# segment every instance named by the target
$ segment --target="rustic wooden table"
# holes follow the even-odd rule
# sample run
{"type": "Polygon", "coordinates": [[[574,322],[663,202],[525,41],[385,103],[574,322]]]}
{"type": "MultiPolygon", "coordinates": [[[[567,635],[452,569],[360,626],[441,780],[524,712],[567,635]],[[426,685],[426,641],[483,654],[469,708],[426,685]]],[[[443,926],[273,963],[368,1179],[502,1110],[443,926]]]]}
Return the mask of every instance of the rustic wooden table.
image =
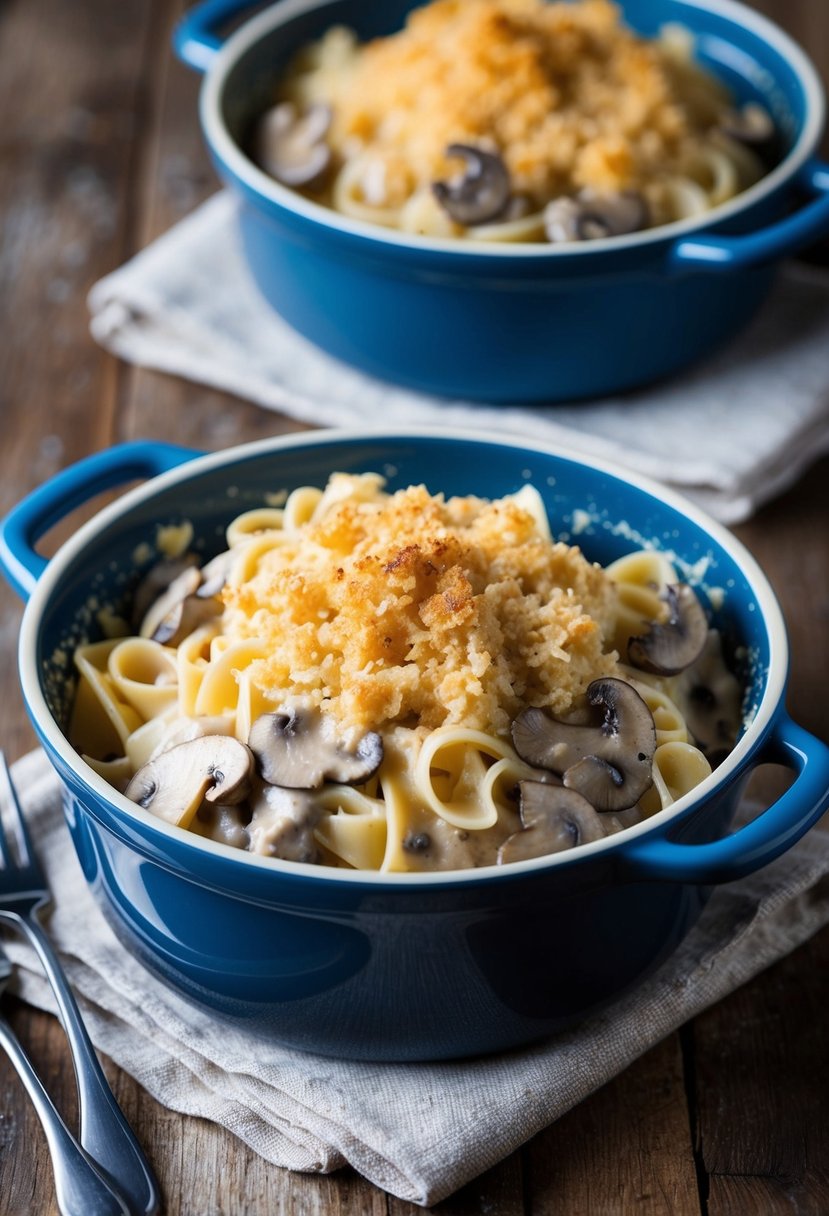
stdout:
{"type": "MultiPolygon", "coordinates": [[[[3,426],[0,512],[69,462],[118,441],[145,435],[210,449],[300,428],[290,420],[201,387],[123,365],[99,349],[89,336],[85,296],[93,282],[164,231],[216,189],[195,118],[198,80],[175,62],[168,48],[180,0],[7,0],[0,8],[0,348],[0,397],[3,426]]],[[[829,929],[643,1056],[634,1066],[506,1161],[434,1209],[445,1216],[662,1213],[672,1216],[829,1213],[829,929]]],[[[106,1063],[115,1091],[157,1170],[170,1216],[336,1213],[407,1216],[419,1209],[387,1196],[347,1169],[329,1177],[295,1175],[266,1164],[231,1135],[208,1123],[164,1110],[127,1075],[106,1063]]],[[[788,706],[796,719],[818,735],[829,736],[826,683],[829,666],[829,543],[826,508],[828,465],[824,460],[792,490],[736,531],[769,574],[790,626],[794,654],[788,706]]],[[[38,1216],[56,1211],[46,1141],[6,1058],[0,1059],[0,1212],[5,1216],[38,1216]]],[[[41,1066],[43,1076],[69,1121],[76,1119],[74,1085],[61,1032],[54,1019],[11,1000],[13,1023],[41,1066]]],[[[21,607],[3,587],[0,591],[0,741],[12,760],[35,744],[17,692],[14,652],[21,607]]],[[[759,6],[801,40],[829,80],[829,0],[761,0],[759,6]]]]}

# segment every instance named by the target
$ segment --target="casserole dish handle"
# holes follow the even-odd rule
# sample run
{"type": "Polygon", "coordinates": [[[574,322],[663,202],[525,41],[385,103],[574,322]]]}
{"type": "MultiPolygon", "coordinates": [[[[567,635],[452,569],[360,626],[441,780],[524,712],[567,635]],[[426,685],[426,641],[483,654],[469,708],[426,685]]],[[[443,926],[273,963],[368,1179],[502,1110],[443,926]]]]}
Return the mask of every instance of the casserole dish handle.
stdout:
{"type": "Polygon", "coordinates": [[[829,234],[829,165],[813,158],[805,163],[795,179],[798,185],[814,198],[798,210],[782,219],[752,233],[732,236],[703,236],[675,241],[669,252],[669,269],[676,273],[694,271],[719,272],[744,269],[788,255],[829,234]]]}
{"type": "Polygon", "coordinates": [[[205,71],[222,44],[222,39],[213,31],[243,11],[256,6],[256,0],[205,0],[188,11],[175,29],[173,35],[173,48],[178,58],[187,65],[199,71],[205,71]]]}
{"type": "Polygon", "coordinates": [[[829,747],[794,723],[783,712],[776,720],[757,763],[777,763],[794,770],[796,775],[791,787],[770,807],[746,825],[722,839],[700,844],[678,843],[667,839],[674,826],[668,822],[660,832],[630,842],[620,859],[626,876],[635,880],[676,881],[708,885],[732,881],[752,873],[775,859],[798,841],[829,807],[829,747]]]}
{"type": "Polygon", "coordinates": [[[94,454],[66,468],[35,490],[10,511],[0,525],[0,569],[10,584],[24,600],[29,597],[48,560],[33,548],[40,538],[71,511],[100,493],[131,481],[148,480],[201,454],[191,449],[157,442],[139,441],[119,445],[94,454]]]}

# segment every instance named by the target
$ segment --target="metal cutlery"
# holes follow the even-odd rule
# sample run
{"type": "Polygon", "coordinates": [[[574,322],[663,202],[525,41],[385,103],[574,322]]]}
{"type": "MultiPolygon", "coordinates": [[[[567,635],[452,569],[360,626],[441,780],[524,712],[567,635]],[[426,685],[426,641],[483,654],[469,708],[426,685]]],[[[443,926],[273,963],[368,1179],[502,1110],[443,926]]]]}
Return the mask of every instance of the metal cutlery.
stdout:
{"type": "MultiPolygon", "coordinates": [[[[52,1162],[57,1203],[61,1216],[131,1216],[131,1210],[97,1169],[88,1154],[82,1149],[63,1121],[10,1025],[0,1011],[0,1044],[5,1050],[30,1096],[45,1133],[52,1162]]],[[[10,960],[0,950],[0,1000],[13,970],[10,960]]]]}
{"type": "MultiPolygon", "coordinates": [[[[160,1197],[157,1182],[141,1148],[114,1097],[96,1055],[60,963],[38,916],[52,902],[48,886],[34,851],[6,761],[0,751],[0,921],[22,932],[36,950],[56,999],[61,1021],[69,1042],[77,1080],[80,1116],[79,1142],[83,1152],[124,1197],[128,1207],[100,1208],[100,1212],[125,1211],[131,1216],[152,1216],[160,1210],[160,1197]]],[[[3,1043],[20,1073],[21,1056],[28,1074],[31,1069],[4,1023],[3,1043]]],[[[43,1093],[35,1087],[39,1099],[38,1114],[49,1111],[43,1104],[43,1093]]]]}

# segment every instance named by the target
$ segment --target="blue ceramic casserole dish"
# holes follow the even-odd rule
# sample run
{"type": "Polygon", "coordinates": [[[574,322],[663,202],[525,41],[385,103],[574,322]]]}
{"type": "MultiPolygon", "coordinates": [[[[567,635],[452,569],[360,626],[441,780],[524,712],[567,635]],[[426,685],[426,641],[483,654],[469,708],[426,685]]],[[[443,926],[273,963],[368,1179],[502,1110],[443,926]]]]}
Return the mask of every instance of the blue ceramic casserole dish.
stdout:
{"type": "Polygon", "coordinates": [[[788,646],[779,608],[761,570],[733,537],[686,501],[610,466],[519,442],[454,432],[435,437],[419,431],[361,434],[325,431],[264,441],[206,457],[158,444],[129,444],[92,456],[38,489],[6,518],[0,533],[0,560],[7,577],[28,600],[20,638],[20,673],[28,712],[64,787],[66,817],[86,877],[119,936],[146,966],[191,1000],[286,1044],[347,1058],[436,1059],[495,1051],[541,1038],[601,1007],[646,975],[675,948],[696,920],[713,885],[749,873],[780,855],[815,822],[829,801],[829,749],[790,721],[784,707],[788,646]],[[125,604],[140,575],[135,560],[159,526],[190,520],[208,555],[224,547],[223,530],[231,517],[277,490],[324,483],[333,470],[384,472],[392,489],[422,480],[432,492],[501,496],[532,480],[544,498],[554,532],[603,564],[644,544],[670,552],[703,597],[725,593],[713,616],[746,683],[745,733],[724,763],[691,795],[636,827],[573,851],[506,866],[440,873],[383,875],[295,864],[254,856],[168,825],[119,794],[82,761],[65,738],[72,647],[94,635],[95,606],[125,604]],[[728,834],[740,791],[755,766],[771,760],[794,769],[795,782],[772,808],[733,835],[728,834]],[[47,564],[33,549],[37,538],[72,507],[105,489],[137,479],[150,479],[96,515],[47,564]]]}
{"type": "Polygon", "coordinates": [[[745,325],[767,293],[781,257],[829,231],[829,167],[814,158],[824,120],[824,90],[807,56],[781,30],[754,11],[731,0],[621,0],[625,19],[643,35],[655,35],[665,22],[678,22],[694,32],[699,59],[730,87],[738,101],[760,100],[773,115],[785,151],[776,167],[754,186],[706,215],[623,237],[559,246],[471,246],[461,241],[413,237],[349,219],[299,196],[258,169],[241,148],[250,118],[265,108],[268,91],[292,52],[333,24],[346,24],[364,38],[401,29],[413,0],[284,0],[249,20],[222,45],[216,32],[225,20],[248,7],[242,0],[208,0],[189,11],[174,37],[180,58],[206,73],[199,103],[203,133],[219,174],[238,199],[241,240],[250,270],[265,299],[299,332],[331,354],[376,376],[426,392],[493,402],[558,401],[616,392],[672,374],[722,343],[745,325]]]}

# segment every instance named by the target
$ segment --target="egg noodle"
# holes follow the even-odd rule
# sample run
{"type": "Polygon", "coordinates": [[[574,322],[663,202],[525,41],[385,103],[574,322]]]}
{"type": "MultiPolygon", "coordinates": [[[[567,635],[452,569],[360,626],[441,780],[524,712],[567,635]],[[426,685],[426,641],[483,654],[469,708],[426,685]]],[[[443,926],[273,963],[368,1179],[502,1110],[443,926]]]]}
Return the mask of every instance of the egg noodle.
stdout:
{"type": "MultiPolygon", "coordinates": [[[[502,841],[519,829],[516,783],[539,773],[518,757],[511,740],[510,723],[525,706],[538,706],[561,719],[579,709],[590,681],[611,676],[634,685],[653,716],[656,735],[652,785],[633,808],[601,816],[606,833],[620,830],[681,798],[712,770],[688,725],[691,693],[704,678],[737,723],[740,689],[722,662],[716,634],[711,633],[705,670],[659,677],[620,664],[629,638],[665,615],[664,588],[677,580],[669,561],[655,550],[635,551],[604,569],[586,559],[579,548],[553,539],[540,493],[530,485],[498,500],[432,495],[423,485],[389,493],[380,474],[333,474],[325,488],[296,488],[279,507],[256,508],[233,519],[227,530],[226,580],[213,615],[170,646],[140,635],[113,637],[77,647],[75,662],[79,677],[69,737],[91,766],[121,790],[152,757],[199,735],[230,735],[247,744],[254,721],[292,706],[323,716],[348,740],[372,730],[383,739],[380,769],[358,787],[328,781],[312,794],[314,859],[326,864],[389,872],[493,864],[502,841]]],[[[206,804],[175,820],[182,827],[266,854],[282,856],[273,814],[252,801],[214,813],[206,804]]]]}
{"type": "Polygon", "coordinates": [[[608,0],[435,0],[412,11],[402,32],[361,44],[351,30],[336,26],[296,56],[277,89],[276,100],[293,104],[300,113],[320,104],[330,108],[331,124],[326,139],[334,157],[332,171],[306,193],[347,216],[407,232],[480,241],[545,242],[545,207],[553,200],[579,195],[606,198],[635,191],[646,203],[647,227],[706,213],[752,185],[766,170],[755,151],[729,133],[725,117],[734,110],[727,89],[693,59],[694,37],[683,27],[667,25],[656,39],[641,38],[623,24],[617,7],[608,0]],[[436,199],[433,183],[453,178],[459,166],[446,149],[458,144],[490,150],[502,158],[511,182],[510,204],[498,219],[470,226],[456,220],[436,199]]]}

